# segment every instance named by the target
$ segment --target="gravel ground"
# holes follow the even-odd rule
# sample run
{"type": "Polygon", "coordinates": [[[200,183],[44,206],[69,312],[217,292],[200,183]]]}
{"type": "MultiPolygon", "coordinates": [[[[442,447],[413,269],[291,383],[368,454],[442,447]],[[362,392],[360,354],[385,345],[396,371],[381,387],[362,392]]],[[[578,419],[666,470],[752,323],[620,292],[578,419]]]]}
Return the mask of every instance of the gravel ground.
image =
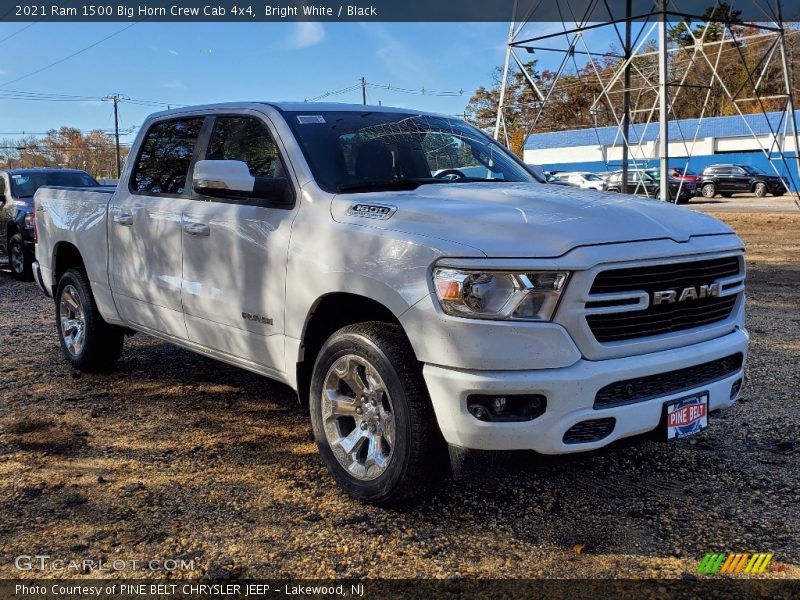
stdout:
{"type": "MultiPolygon", "coordinates": [[[[39,295],[33,283],[20,284],[0,274],[0,577],[19,577],[13,565],[15,555],[43,553],[63,559],[136,559],[195,558],[195,569],[177,576],[315,577],[689,577],[706,551],[775,552],[770,577],[800,577],[800,508],[800,314],[797,309],[800,284],[800,215],[725,214],[749,246],[748,324],[754,340],[742,399],[733,409],[712,417],[710,429],[697,438],[668,444],[655,442],[563,462],[539,461],[523,471],[478,482],[446,482],[413,509],[397,512],[362,506],[338,493],[316,455],[307,418],[287,387],[140,335],[128,341],[121,361],[111,375],[81,375],[68,367],[58,351],[51,302],[39,295]]],[[[125,571],[129,577],[148,573],[125,571]]]]}

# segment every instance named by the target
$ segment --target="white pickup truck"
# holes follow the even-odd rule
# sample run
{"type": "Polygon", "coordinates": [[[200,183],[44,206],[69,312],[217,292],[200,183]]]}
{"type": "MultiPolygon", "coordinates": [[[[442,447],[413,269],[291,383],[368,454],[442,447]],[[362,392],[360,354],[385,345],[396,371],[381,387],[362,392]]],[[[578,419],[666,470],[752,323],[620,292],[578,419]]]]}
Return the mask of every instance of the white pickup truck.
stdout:
{"type": "Polygon", "coordinates": [[[724,223],[667,203],[548,185],[501,145],[459,119],[395,108],[295,103],[233,103],[166,111],[147,118],[132,149],[115,192],[42,187],[35,196],[36,258],[34,276],[45,294],[54,298],[57,328],[65,358],[79,370],[109,370],[122,352],[124,335],[139,331],[287,383],[309,407],[314,434],[324,462],[339,485],[354,498],[377,504],[398,504],[418,495],[437,474],[448,451],[456,470],[478,451],[529,450],[552,455],[593,450],[623,438],[648,433],[678,439],[706,428],[710,412],[733,405],[739,393],[749,341],[744,325],[744,266],[742,242],[724,223]]]}

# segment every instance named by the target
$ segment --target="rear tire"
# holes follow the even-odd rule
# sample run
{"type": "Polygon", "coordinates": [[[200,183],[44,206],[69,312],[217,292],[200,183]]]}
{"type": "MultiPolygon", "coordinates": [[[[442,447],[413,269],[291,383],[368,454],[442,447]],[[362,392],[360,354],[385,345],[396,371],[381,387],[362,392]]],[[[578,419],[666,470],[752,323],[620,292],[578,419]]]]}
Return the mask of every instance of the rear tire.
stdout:
{"type": "Polygon", "coordinates": [[[443,451],[434,415],[418,363],[402,329],[396,325],[378,322],[370,322],[345,327],[334,333],[322,347],[314,365],[309,400],[313,432],[323,461],[338,485],[350,496],[360,501],[381,506],[399,506],[419,498],[429,487],[443,451]]]}
{"type": "Polygon", "coordinates": [[[28,281],[32,279],[32,259],[25,250],[23,240],[21,234],[17,233],[10,238],[7,246],[9,263],[11,270],[12,276],[19,281],[28,281]]]}
{"type": "Polygon", "coordinates": [[[72,366],[84,372],[102,372],[110,370],[121,355],[125,333],[121,328],[107,324],[100,315],[86,274],[81,270],[71,268],[64,273],[59,281],[55,299],[57,328],[63,354],[72,366]]]}
{"type": "Polygon", "coordinates": [[[710,199],[715,197],[716,193],[717,193],[715,185],[712,183],[707,183],[702,186],[701,190],[703,197],[710,199]]]}
{"type": "Polygon", "coordinates": [[[762,198],[767,195],[767,187],[765,183],[759,182],[754,187],[754,193],[756,197],[762,198]]]}

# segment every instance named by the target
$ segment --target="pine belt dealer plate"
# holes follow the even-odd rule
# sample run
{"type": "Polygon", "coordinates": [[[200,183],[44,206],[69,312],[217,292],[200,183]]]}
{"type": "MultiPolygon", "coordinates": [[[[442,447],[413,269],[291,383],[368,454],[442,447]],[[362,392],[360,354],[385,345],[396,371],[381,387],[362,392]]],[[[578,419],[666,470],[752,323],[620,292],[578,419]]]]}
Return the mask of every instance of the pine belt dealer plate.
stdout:
{"type": "Polygon", "coordinates": [[[675,401],[666,404],[666,433],[667,439],[678,439],[693,435],[708,427],[708,405],[709,395],[707,391],[675,401]]]}

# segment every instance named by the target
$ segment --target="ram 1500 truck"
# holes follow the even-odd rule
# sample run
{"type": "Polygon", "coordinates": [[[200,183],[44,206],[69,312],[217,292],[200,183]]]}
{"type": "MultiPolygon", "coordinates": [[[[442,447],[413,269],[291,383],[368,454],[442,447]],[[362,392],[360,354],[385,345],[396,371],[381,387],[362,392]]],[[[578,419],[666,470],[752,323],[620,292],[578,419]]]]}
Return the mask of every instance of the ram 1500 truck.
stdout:
{"type": "Polygon", "coordinates": [[[461,465],[476,451],[530,450],[551,455],[593,450],[627,437],[648,433],[679,439],[714,424],[711,412],[731,406],[739,393],[749,341],[744,325],[744,266],[742,242],[727,226],[713,218],[666,203],[546,184],[510,152],[462,120],[403,109],[325,104],[255,102],[186,108],[154,114],[141,127],[115,192],[41,188],[34,199],[38,237],[34,275],[45,294],[54,298],[57,329],[65,358],[79,370],[109,370],[120,355],[125,333],[142,332],[289,384],[309,406],[314,435],[323,460],[336,482],[353,497],[379,505],[399,504],[419,494],[440,471],[442,455],[461,465]]]}

